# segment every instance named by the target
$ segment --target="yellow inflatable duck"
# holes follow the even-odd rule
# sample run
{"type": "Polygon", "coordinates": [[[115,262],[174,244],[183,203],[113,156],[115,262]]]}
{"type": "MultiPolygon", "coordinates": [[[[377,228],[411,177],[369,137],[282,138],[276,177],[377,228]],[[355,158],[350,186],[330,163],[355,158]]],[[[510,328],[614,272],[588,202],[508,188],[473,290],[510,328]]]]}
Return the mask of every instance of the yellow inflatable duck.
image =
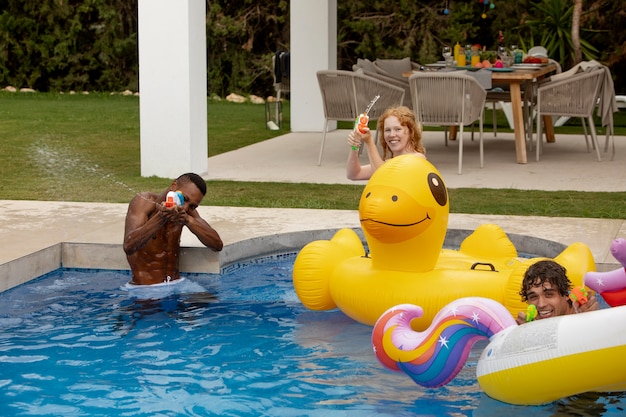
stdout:
{"type": "MultiPolygon", "coordinates": [[[[526,308],[519,295],[523,274],[530,264],[545,258],[520,258],[515,247],[500,227],[492,224],[481,225],[463,241],[458,250],[443,249],[449,214],[449,195],[441,175],[429,161],[413,155],[403,155],[389,160],[375,172],[363,191],[359,206],[360,220],[369,250],[368,254],[357,234],[352,229],[340,229],[331,240],[309,242],[299,253],[295,261],[293,271],[294,288],[301,302],[308,308],[314,310],[328,310],[338,308],[356,321],[373,326],[378,318],[390,307],[405,303],[420,305],[424,310],[424,315],[412,321],[413,330],[425,330],[437,312],[447,304],[461,297],[487,297],[500,302],[514,315],[526,308]]],[[[582,284],[584,274],[595,269],[593,257],[588,247],[581,243],[573,243],[554,259],[567,269],[569,278],[575,286],[582,284]]]]}

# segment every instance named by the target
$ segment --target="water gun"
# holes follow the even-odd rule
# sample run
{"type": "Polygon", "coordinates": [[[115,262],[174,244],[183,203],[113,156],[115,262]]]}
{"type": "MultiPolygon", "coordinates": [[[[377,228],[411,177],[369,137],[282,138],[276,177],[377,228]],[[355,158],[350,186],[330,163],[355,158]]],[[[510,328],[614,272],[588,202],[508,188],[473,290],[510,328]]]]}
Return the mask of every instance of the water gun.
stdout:
{"type": "MultiPolygon", "coordinates": [[[[363,113],[358,116],[355,121],[355,129],[359,131],[359,132],[363,134],[367,132],[368,122],[369,124],[369,118],[368,114],[380,97],[380,95],[376,95],[369,104],[363,113]]],[[[357,146],[352,146],[353,151],[354,150],[356,151],[360,148],[357,146]]]]}
{"type": "Polygon", "coordinates": [[[526,311],[526,322],[530,322],[534,320],[535,320],[536,317],[538,312],[536,306],[533,304],[529,304],[526,311]]]}
{"type": "Polygon", "coordinates": [[[587,289],[583,286],[577,286],[573,288],[572,289],[569,294],[569,297],[572,302],[577,302],[580,304],[578,305],[583,305],[587,303],[588,301],[589,293],[587,289]]]}
{"type": "Polygon", "coordinates": [[[166,196],[165,207],[170,208],[177,206],[183,206],[184,204],[184,197],[181,191],[169,191],[166,196]]]}

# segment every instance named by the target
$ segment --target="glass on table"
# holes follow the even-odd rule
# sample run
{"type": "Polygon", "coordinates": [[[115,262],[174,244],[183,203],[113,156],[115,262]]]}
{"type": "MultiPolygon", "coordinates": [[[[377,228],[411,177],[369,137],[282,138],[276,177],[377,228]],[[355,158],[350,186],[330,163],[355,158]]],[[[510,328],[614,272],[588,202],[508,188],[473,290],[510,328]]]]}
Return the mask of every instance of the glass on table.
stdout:
{"type": "Polygon", "coordinates": [[[446,67],[450,67],[454,66],[454,57],[452,56],[452,52],[451,47],[445,45],[442,49],[442,55],[444,58],[446,67]]]}
{"type": "Polygon", "coordinates": [[[507,50],[505,46],[498,46],[497,53],[498,59],[499,57],[502,61],[504,57],[508,56],[507,50]]]}
{"type": "Polygon", "coordinates": [[[510,49],[514,64],[521,64],[523,59],[523,52],[519,49],[517,45],[511,45],[510,49]]]}

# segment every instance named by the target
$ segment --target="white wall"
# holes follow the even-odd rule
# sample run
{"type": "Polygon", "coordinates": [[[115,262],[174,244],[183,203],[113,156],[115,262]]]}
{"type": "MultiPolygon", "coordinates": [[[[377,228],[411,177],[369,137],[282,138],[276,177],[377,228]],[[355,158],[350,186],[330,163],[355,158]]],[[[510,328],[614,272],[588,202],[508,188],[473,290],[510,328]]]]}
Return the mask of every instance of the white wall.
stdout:
{"type": "Polygon", "coordinates": [[[139,0],[139,58],[141,175],[174,178],[186,172],[195,172],[201,175],[208,173],[207,110],[206,9],[205,0],[139,0]]]}
{"type": "MultiPolygon", "coordinates": [[[[324,123],[324,118],[322,102],[316,75],[317,70],[337,69],[337,0],[290,0],[290,83],[290,104],[291,132],[322,132],[324,123]]],[[[333,124],[329,129],[334,129],[337,123],[333,124]]]]}

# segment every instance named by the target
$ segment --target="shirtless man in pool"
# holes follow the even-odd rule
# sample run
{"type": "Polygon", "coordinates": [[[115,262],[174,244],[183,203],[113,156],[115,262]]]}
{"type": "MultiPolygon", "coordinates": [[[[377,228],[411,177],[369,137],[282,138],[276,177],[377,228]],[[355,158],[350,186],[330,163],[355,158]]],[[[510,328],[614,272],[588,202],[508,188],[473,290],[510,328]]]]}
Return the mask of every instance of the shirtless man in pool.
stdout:
{"type": "Polygon", "coordinates": [[[180,242],[183,226],[187,227],[204,245],[216,252],[222,250],[224,244],[217,232],[202,218],[196,210],[206,193],[206,184],[201,177],[193,173],[180,175],[166,190],[159,194],[148,192],[139,193],[130,201],[126,217],[123,248],[132,271],[132,284],[145,285],[174,281],[180,279],[179,268],[180,242]],[[165,201],[168,191],[180,191],[184,198],[183,206],[165,207],[165,201]]]}

